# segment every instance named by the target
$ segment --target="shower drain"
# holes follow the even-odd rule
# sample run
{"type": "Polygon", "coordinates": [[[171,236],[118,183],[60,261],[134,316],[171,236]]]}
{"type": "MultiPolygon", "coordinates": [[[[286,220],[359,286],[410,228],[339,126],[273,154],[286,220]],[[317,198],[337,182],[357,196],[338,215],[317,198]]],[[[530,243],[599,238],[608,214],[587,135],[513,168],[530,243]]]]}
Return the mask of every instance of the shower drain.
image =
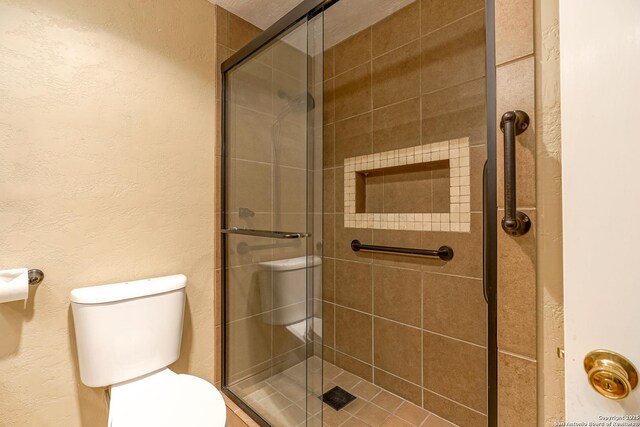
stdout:
{"type": "Polygon", "coordinates": [[[320,399],[327,404],[337,411],[338,411],[354,400],[356,399],[356,397],[340,387],[337,386],[320,396],[320,399]]]}

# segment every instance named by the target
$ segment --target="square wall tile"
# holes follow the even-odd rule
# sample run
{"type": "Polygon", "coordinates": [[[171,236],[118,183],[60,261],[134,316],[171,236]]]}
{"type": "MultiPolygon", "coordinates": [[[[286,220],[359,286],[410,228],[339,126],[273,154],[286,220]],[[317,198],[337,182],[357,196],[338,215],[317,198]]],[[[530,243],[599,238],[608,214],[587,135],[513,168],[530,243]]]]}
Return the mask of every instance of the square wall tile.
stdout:
{"type": "Polygon", "coordinates": [[[250,161],[238,160],[232,160],[229,173],[234,177],[234,188],[230,188],[229,202],[228,206],[233,209],[241,207],[248,208],[255,212],[272,212],[272,165],[250,161]]]}
{"type": "Polygon", "coordinates": [[[376,58],[373,61],[373,108],[379,108],[391,104],[419,96],[420,92],[420,42],[417,40],[376,58]]]}
{"type": "Polygon", "coordinates": [[[363,362],[368,363],[372,363],[372,316],[336,305],[335,310],[335,332],[336,350],[358,359],[363,362]]]}
{"type": "Polygon", "coordinates": [[[365,264],[357,262],[345,261],[339,259],[335,261],[335,302],[340,305],[368,313],[372,313],[372,268],[371,264],[365,264]]]}
{"type": "Polygon", "coordinates": [[[371,62],[367,62],[352,69],[342,74],[337,75],[334,80],[335,112],[335,121],[342,120],[371,110],[371,62]]]}
{"type": "Polygon", "coordinates": [[[422,35],[432,32],[442,27],[452,23],[472,13],[484,8],[484,0],[458,0],[454,1],[446,0],[421,0],[421,27],[422,35]]]}
{"type": "Polygon", "coordinates": [[[334,239],[335,233],[334,234],[335,215],[326,213],[323,216],[323,242],[322,240],[323,255],[326,257],[330,257],[334,256],[334,247],[335,243],[334,239]]]}
{"type": "Polygon", "coordinates": [[[470,233],[459,233],[438,231],[422,232],[422,240],[421,247],[426,248],[437,248],[444,244],[450,246],[454,252],[454,256],[452,260],[448,261],[442,261],[438,259],[422,259],[423,271],[438,273],[452,274],[481,279],[483,274],[482,257],[482,236],[483,232],[482,223],[482,213],[470,213],[471,224],[470,233]]]}
{"type": "Polygon", "coordinates": [[[425,388],[440,395],[453,400],[482,413],[486,413],[487,397],[487,377],[486,373],[487,353],[485,348],[442,336],[424,332],[423,339],[423,349],[424,363],[423,368],[425,388]]]}
{"type": "Polygon", "coordinates": [[[486,94],[485,79],[482,78],[433,92],[422,96],[421,100],[422,110],[422,144],[465,137],[469,137],[470,146],[482,145],[486,144],[486,94]]]}
{"type": "Polygon", "coordinates": [[[344,226],[344,214],[335,214],[335,257],[340,259],[364,262],[370,263],[372,258],[372,254],[368,252],[362,251],[354,252],[351,248],[351,241],[355,239],[364,242],[372,241],[372,230],[363,228],[346,230],[344,226]]]}
{"type": "Polygon", "coordinates": [[[323,203],[322,208],[324,212],[328,212],[333,213],[335,210],[334,199],[335,201],[334,184],[334,169],[325,169],[322,174],[323,182],[322,191],[323,203]]]}
{"type": "Polygon", "coordinates": [[[355,67],[371,60],[371,29],[370,27],[338,43],[334,48],[334,68],[336,76],[355,67]]]}
{"type": "Polygon", "coordinates": [[[420,37],[420,2],[418,0],[401,9],[375,24],[372,29],[373,43],[372,41],[373,56],[378,56],[407,43],[420,37]]]}
{"type": "Polygon", "coordinates": [[[537,219],[535,210],[523,210],[532,220],[532,228],[526,235],[513,238],[508,235],[501,229],[500,222],[504,215],[504,210],[498,209],[498,216],[498,332],[498,345],[501,350],[525,356],[532,359],[536,358],[537,345],[536,266],[536,239],[537,219]]]}
{"type": "Polygon", "coordinates": [[[323,276],[322,283],[323,301],[334,302],[334,284],[335,276],[334,278],[335,268],[335,260],[326,256],[322,259],[323,276]]]}
{"type": "MultiPolygon", "coordinates": [[[[373,230],[372,244],[384,246],[407,247],[421,247],[421,238],[420,234],[413,231],[385,230],[373,230]]],[[[420,270],[425,258],[417,257],[411,257],[399,254],[391,254],[375,253],[373,256],[374,263],[380,266],[395,267],[416,270],[420,270]]]]}
{"type": "Polygon", "coordinates": [[[269,46],[273,56],[273,67],[291,76],[300,81],[305,81],[307,78],[307,66],[308,56],[306,50],[306,42],[303,42],[304,48],[298,40],[294,41],[292,37],[286,37],[275,41],[269,46]]]}
{"type": "Polygon", "coordinates": [[[330,303],[323,303],[322,323],[323,333],[323,345],[333,348],[335,347],[334,334],[335,329],[334,324],[334,305],[330,303]]]}
{"type": "Polygon", "coordinates": [[[336,166],[343,166],[345,158],[363,155],[372,153],[372,117],[371,113],[366,113],[335,123],[335,160],[336,166]]]}
{"type": "Polygon", "coordinates": [[[417,327],[421,327],[421,307],[417,296],[421,295],[421,273],[418,271],[373,265],[373,287],[374,291],[373,296],[374,304],[373,313],[377,316],[384,317],[399,322],[417,327]]]}
{"type": "Polygon", "coordinates": [[[495,10],[496,64],[500,64],[525,56],[533,54],[534,50],[534,19],[533,6],[534,2],[530,0],[497,0],[495,4],[495,10]]]}
{"type": "Polygon", "coordinates": [[[246,108],[238,106],[234,110],[234,122],[242,123],[242,126],[235,126],[230,132],[233,139],[234,157],[238,159],[249,160],[265,163],[272,163],[273,142],[271,135],[273,123],[273,118],[271,114],[262,113],[246,108]]]}
{"type": "Polygon", "coordinates": [[[334,124],[324,126],[323,134],[323,168],[330,168],[334,167],[335,163],[335,154],[334,131],[334,124]]]}
{"type": "Polygon", "coordinates": [[[485,75],[485,28],[484,11],[482,10],[457,21],[455,25],[447,26],[422,37],[421,46],[422,94],[428,93],[477,79],[485,75]]]}
{"type": "Polygon", "coordinates": [[[395,104],[382,108],[374,110],[373,115],[373,152],[381,152],[420,145],[421,120],[420,113],[420,98],[414,98],[406,101],[395,104]]]}
{"type": "Polygon", "coordinates": [[[423,277],[423,301],[424,329],[440,334],[485,346],[487,339],[487,305],[484,299],[483,286],[482,280],[470,278],[430,273],[424,272],[423,277]]]}
{"type": "Polygon", "coordinates": [[[227,361],[228,376],[232,377],[240,375],[253,369],[260,369],[261,364],[268,361],[271,357],[271,325],[267,324],[261,316],[256,316],[229,323],[227,337],[228,341],[227,348],[231,356],[227,361]]]}
{"type": "Polygon", "coordinates": [[[230,284],[227,291],[228,295],[228,302],[227,309],[228,321],[232,321],[241,319],[263,313],[272,309],[272,301],[270,297],[263,300],[262,296],[266,293],[270,295],[272,291],[271,276],[259,274],[258,268],[258,264],[248,264],[227,269],[227,278],[230,284]]]}
{"type": "Polygon", "coordinates": [[[325,81],[332,78],[336,75],[334,74],[335,58],[335,51],[334,47],[326,49],[323,53],[323,76],[325,81]]]}
{"type": "Polygon", "coordinates": [[[514,426],[531,427],[537,426],[537,395],[536,391],[537,371],[537,366],[536,362],[500,352],[498,366],[498,426],[514,426]]]}
{"type": "MultiPolygon", "coordinates": [[[[229,103],[232,109],[234,105],[244,106],[253,110],[269,114],[272,113],[273,100],[274,90],[273,92],[272,68],[264,63],[256,60],[247,62],[243,64],[229,76],[229,84],[233,86],[235,90],[230,95],[229,103]]],[[[229,115],[230,122],[234,120],[234,111],[230,108],[229,115]]]]}
{"type": "Polygon", "coordinates": [[[421,384],[422,367],[421,366],[421,332],[419,329],[376,317],[374,321],[374,365],[379,368],[415,384],[421,384]]]}

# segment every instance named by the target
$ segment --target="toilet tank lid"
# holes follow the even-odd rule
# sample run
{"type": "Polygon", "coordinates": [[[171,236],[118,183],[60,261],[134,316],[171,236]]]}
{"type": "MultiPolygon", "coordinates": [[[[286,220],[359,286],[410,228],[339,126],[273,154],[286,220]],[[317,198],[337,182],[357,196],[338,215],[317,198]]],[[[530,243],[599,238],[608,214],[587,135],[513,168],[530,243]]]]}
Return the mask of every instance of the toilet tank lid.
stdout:
{"type": "Polygon", "coordinates": [[[168,276],[111,284],[72,289],[70,298],[73,303],[84,304],[97,304],[114,302],[159,294],[185,288],[187,279],[185,275],[180,274],[168,276]]]}
{"type": "Polygon", "coordinates": [[[322,265],[322,258],[318,256],[302,256],[302,257],[283,259],[259,263],[259,267],[263,270],[278,271],[294,270],[309,267],[322,265]]]}

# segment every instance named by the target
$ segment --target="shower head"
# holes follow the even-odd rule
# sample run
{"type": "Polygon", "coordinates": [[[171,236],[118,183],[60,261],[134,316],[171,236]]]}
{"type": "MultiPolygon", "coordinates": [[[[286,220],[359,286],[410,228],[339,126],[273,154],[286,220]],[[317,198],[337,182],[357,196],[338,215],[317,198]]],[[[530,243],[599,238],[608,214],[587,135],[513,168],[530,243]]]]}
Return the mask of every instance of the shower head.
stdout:
{"type": "Polygon", "coordinates": [[[282,99],[287,99],[287,104],[283,107],[283,112],[287,112],[287,113],[291,111],[296,112],[308,112],[312,111],[315,107],[315,101],[313,97],[309,92],[293,97],[289,96],[287,93],[280,89],[277,93],[278,97],[282,99]]]}

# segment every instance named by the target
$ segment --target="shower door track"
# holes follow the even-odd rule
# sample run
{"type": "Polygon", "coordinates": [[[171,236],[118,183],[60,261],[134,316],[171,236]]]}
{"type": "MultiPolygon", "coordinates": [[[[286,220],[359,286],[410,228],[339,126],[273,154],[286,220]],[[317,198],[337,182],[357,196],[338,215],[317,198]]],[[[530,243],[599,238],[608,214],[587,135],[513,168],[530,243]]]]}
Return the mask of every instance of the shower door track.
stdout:
{"type": "MultiPolygon", "coordinates": [[[[496,77],[495,54],[495,0],[485,0],[486,62],[486,101],[487,159],[483,182],[483,272],[483,280],[487,304],[487,427],[498,427],[498,359],[497,336],[497,166],[496,133],[496,77]]],[[[303,0],[301,3],[227,59],[221,64],[222,80],[221,92],[222,96],[221,187],[221,230],[227,229],[226,212],[227,180],[227,131],[226,127],[227,72],[243,62],[257,51],[271,42],[305,18],[309,19],[329,8],[341,0],[303,0]]],[[[262,427],[271,427],[271,425],[229,389],[227,384],[226,307],[226,266],[227,236],[226,232],[220,232],[221,242],[221,338],[222,363],[221,372],[222,392],[262,427]]]]}
{"type": "Polygon", "coordinates": [[[221,64],[221,69],[224,77],[225,73],[248,58],[255,52],[275,39],[304,18],[310,19],[341,0],[304,0],[297,6],[260,34],[232,55],[221,64]]]}

